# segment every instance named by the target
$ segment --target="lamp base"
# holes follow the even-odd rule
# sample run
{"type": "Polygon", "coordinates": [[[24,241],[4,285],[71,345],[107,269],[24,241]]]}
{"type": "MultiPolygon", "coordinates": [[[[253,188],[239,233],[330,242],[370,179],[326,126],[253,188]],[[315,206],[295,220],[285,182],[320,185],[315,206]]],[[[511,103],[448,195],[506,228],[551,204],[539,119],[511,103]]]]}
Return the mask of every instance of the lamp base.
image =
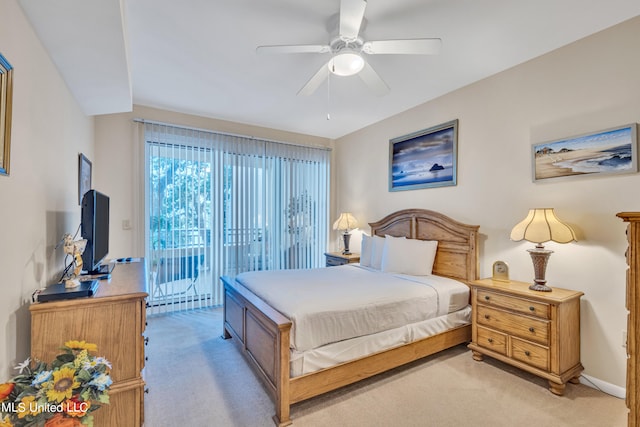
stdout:
{"type": "Polygon", "coordinates": [[[533,261],[535,277],[534,282],[529,288],[531,290],[543,292],[551,292],[552,288],[546,286],[545,272],[548,260],[553,251],[549,250],[545,250],[543,244],[539,244],[533,249],[528,250],[533,261]]]}
{"type": "Polygon", "coordinates": [[[551,292],[552,290],[552,288],[545,285],[546,284],[541,284],[536,283],[529,285],[529,289],[536,291],[545,292],[551,292]]]}
{"type": "Polygon", "coordinates": [[[351,255],[351,253],[349,249],[349,245],[350,237],[351,237],[350,233],[345,232],[343,235],[344,249],[342,252],[343,255],[351,255]]]}

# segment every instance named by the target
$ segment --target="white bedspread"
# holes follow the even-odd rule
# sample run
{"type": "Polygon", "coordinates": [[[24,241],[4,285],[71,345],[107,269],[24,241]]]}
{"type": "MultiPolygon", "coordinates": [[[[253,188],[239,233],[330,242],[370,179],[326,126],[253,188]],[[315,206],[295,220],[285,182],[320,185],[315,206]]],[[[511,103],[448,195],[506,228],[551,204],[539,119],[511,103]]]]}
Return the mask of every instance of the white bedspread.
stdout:
{"type": "Polygon", "coordinates": [[[336,267],[302,270],[288,270],[249,272],[240,274],[235,279],[283,314],[292,320],[291,347],[300,352],[334,342],[379,332],[418,322],[449,313],[457,305],[466,306],[468,299],[468,287],[461,282],[437,276],[410,276],[386,273],[352,264],[336,267]]]}

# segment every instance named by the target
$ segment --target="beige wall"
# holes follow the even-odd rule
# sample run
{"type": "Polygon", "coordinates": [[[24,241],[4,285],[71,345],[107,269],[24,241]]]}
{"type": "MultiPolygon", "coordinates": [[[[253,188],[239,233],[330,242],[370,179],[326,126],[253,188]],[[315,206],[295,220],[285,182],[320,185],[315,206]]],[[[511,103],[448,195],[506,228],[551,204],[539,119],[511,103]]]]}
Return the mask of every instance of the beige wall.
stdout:
{"type": "Polygon", "coordinates": [[[134,106],[134,112],[100,116],[96,118],[96,156],[100,165],[96,169],[96,188],[110,196],[111,209],[110,248],[109,257],[144,256],[143,229],[144,192],[142,187],[144,178],[141,166],[144,160],[139,142],[138,125],[132,120],[141,119],[221,132],[316,146],[332,147],[333,140],[237,123],[178,113],[142,106],[134,106]],[[133,226],[130,230],[123,230],[123,221],[130,221],[133,226]]]}
{"type": "Polygon", "coordinates": [[[57,280],[63,268],[63,257],[60,250],[54,251],[55,246],[65,232],[75,233],[80,221],[80,209],[78,204],[77,175],[78,153],[83,153],[93,159],[93,120],[83,115],[64,82],[31,28],[16,0],[0,0],[0,51],[10,62],[14,68],[13,115],[11,146],[11,176],[0,176],[0,226],[2,237],[0,248],[0,343],[0,383],[15,374],[14,365],[28,357],[30,349],[30,320],[28,307],[32,293],[38,288],[57,280]]]}
{"type": "Polygon", "coordinates": [[[619,387],[625,387],[625,350],[622,346],[622,331],[626,329],[625,292],[625,226],[614,214],[627,210],[640,210],[640,175],[636,174],[568,179],[534,183],[531,178],[531,144],[640,121],[640,17],[627,22],[422,105],[342,138],[336,141],[336,158],[350,160],[336,163],[337,211],[350,210],[364,223],[379,219],[395,210],[412,207],[427,208],[440,211],[462,222],[480,225],[480,276],[490,276],[492,263],[500,258],[510,264],[511,278],[527,281],[533,278],[533,268],[526,250],[534,244],[509,241],[510,230],[532,207],[554,207],[558,216],[577,228],[579,242],[567,245],[547,244],[553,251],[546,274],[551,285],[585,292],[581,307],[582,362],[587,375],[619,387]],[[389,139],[452,120],[459,119],[458,159],[458,183],[456,187],[388,192],[388,176],[377,171],[388,170],[389,139]]]}

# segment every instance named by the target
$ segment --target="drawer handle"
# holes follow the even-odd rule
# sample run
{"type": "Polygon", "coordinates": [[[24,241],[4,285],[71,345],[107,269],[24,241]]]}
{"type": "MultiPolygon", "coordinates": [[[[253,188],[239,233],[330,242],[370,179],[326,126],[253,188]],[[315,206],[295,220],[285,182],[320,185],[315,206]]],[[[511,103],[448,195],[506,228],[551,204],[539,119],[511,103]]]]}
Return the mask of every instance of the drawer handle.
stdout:
{"type": "Polygon", "coordinates": [[[488,342],[491,343],[493,343],[493,339],[492,338],[488,338],[488,342]]]}
{"type": "Polygon", "coordinates": [[[145,337],[144,340],[144,345],[148,345],[149,341],[149,337],[145,337]]]}
{"type": "Polygon", "coordinates": [[[486,301],[490,300],[490,296],[486,295],[484,298],[486,299],[484,300],[488,300],[486,301]]]}
{"type": "Polygon", "coordinates": [[[524,352],[526,356],[530,356],[530,351],[526,351],[524,352]]]}
{"type": "Polygon", "coordinates": [[[534,306],[530,306],[529,309],[529,310],[533,312],[534,310],[535,312],[535,307],[534,306]]]}
{"type": "Polygon", "coordinates": [[[484,317],[485,319],[489,319],[491,317],[487,314],[485,314],[484,317]]]}
{"type": "Polygon", "coordinates": [[[532,327],[529,327],[529,332],[534,333],[535,331],[536,330],[532,327]]]}

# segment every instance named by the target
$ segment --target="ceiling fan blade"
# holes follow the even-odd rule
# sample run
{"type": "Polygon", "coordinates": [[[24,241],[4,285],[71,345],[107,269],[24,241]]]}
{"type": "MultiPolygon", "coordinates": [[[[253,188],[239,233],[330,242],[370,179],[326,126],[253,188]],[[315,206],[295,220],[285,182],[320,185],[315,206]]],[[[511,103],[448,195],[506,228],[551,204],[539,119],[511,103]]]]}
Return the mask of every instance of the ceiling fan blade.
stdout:
{"type": "Polygon", "coordinates": [[[358,75],[367,86],[378,96],[383,96],[389,91],[389,87],[366,61],[363,68],[358,75]]]}
{"type": "Polygon", "coordinates": [[[340,18],[339,29],[340,37],[344,40],[355,40],[358,36],[363,19],[366,6],[366,0],[341,0],[339,20],[340,18]]]}
{"type": "Polygon", "coordinates": [[[312,95],[323,82],[328,77],[329,70],[326,62],[320,68],[314,75],[299,91],[296,95],[303,95],[307,96],[312,95]]]}
{"type": "Polygon", "coordinates": [[[371,41],[364,43],[362,51],[368,54],[436,54],[440,53],[442,42],[442,40],[438,38],[426,38],[422,39],[390,40],[375,41],[371,41]]]}
{"type": "Polygon", "coordinates": [[[330,47],[327,45],[271,45],[267,46],[260,46],[255,49],[258,54],[278,54],[301,53],[327,53],[330,51],[330,47]]]}

